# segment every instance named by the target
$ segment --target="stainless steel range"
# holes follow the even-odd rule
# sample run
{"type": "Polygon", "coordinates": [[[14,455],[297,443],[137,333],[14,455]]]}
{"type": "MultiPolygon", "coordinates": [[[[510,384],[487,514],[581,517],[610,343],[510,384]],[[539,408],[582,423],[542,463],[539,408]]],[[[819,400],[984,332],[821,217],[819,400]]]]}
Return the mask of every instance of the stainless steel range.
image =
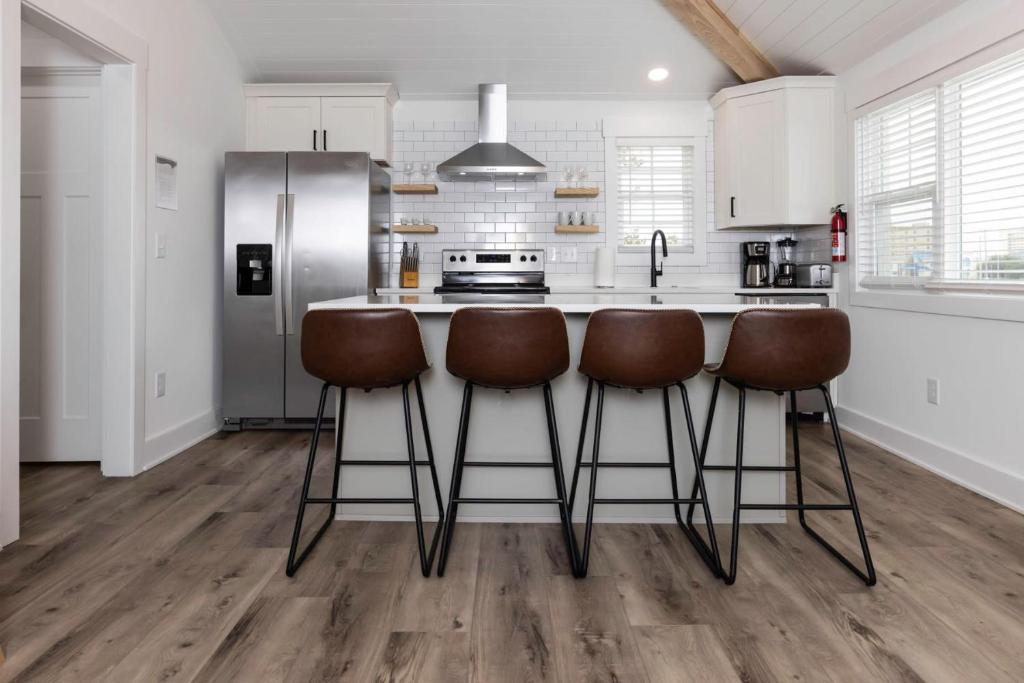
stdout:
{"type": "Polygon", "coordinates": [[[487,301],[492,297],[541,297],[551,291],[545,284],[544,259],[544,250],[443,250],[442,255],[442,284],[434,290],[436,294],[451,295],[488,295],[487,301]]]}

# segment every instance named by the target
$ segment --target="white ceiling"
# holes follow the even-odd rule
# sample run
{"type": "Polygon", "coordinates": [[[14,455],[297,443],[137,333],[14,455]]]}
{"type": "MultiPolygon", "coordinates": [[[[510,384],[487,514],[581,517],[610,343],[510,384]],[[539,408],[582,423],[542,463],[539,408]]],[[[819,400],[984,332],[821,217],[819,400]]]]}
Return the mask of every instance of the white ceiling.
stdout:
{"type": "MultiPolygon", "coordinates": [[[[666,10],[659,0],[205,0],[248,68],[251,80],[267,82],[393,82],[404,97],[475,96],[477,82],[507,82],[516,96],[599,97],[707,96],[737,81],[734,75],[666,10]],[[668,66],[672,76],[658,85],[647,81],[646,72],[655,65],[668,66]]],[[[783,74],[839,73],[957,4],[970,0],[718,0],[718,5],[783,74]]]]}
{"type": "Polygon", "coordinates": [[[966,0],[718,0],[719,7],[783,74],[838,74],[904,35],[966,0]]]}
{"type": "Polygon", "coordinates": [[[475,95],[478,82],[507,82],[514,96],[706,96],[737,81],[734,75],[656,0],[205,0],[257,82],[394,82],[403,96],[475,95]],[[655,85],[646,79],[647,72],[655,65],[667,66],[672,74],[667,81],[655,85]]]}

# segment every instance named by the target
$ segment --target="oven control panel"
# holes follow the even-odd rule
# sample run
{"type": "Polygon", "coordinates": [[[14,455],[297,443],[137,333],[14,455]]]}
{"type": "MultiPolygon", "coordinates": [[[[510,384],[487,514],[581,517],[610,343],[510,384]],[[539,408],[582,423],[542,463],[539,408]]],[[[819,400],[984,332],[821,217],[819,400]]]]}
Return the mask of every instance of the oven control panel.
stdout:
{"type": "Polygon", "coordinates": [[[442,250],[442,272],[465,273],[544,272],[544,250],[442,250]]]}

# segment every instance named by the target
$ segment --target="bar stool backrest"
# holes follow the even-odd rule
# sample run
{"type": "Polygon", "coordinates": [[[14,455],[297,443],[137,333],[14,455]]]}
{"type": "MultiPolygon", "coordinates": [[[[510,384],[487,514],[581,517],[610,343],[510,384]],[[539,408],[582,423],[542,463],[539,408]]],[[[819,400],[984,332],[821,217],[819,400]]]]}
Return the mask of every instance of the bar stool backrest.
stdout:
{"type": "Polygon", "coordinates": [[[448,371],[457,377],[481,386],[505,389],[526,388],[543,384],[562,374],[568,369],[570,361],[568,338],[564,315],[560,310],[553,308],[468,307],[456,310],[451,317],[446,358],[448,371]]]}
{"type": "Polygon", "coordinates": [[[349,309],[345,310],[316,310],[308,312],[302,320],[301,355],[304,368],[311,375],[338,387],[368,389],[395,386],[412,380],[429,367],[426,357],[418,321],[410,311],[403,309],[349,309]]]}
{"type": "Polygon", "coordinates": [[[736,314],[722,363],[715,370],[715,374],[734,380],[751,388],[780,391],[808,389],[825,384],[842,373],[848,365],[850,357],[850,328],[848,316],[838,309],[807,309],[801,310],[751,309],[736,314]]]}
{"type": "Polygon", "coordinates": [[[637,389],[666,387],[685,381],[700,372],[704,362],[705,344],[703,324],[699,315],[691,310],[602,309],[595,312],[589,317],[580,362],[580,372],[595,380],[616,386],[637,389]]]}

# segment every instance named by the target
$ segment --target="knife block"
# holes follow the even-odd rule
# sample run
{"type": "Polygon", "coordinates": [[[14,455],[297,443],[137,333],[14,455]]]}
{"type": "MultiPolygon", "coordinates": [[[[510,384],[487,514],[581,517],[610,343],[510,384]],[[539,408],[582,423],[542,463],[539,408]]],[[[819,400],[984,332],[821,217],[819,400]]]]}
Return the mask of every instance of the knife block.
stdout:
{"type": "Polygon", "coordinates": [[[400,288],[415,288],[419,287],[419,271],[402,271],[400,278],[400,288]]]}

